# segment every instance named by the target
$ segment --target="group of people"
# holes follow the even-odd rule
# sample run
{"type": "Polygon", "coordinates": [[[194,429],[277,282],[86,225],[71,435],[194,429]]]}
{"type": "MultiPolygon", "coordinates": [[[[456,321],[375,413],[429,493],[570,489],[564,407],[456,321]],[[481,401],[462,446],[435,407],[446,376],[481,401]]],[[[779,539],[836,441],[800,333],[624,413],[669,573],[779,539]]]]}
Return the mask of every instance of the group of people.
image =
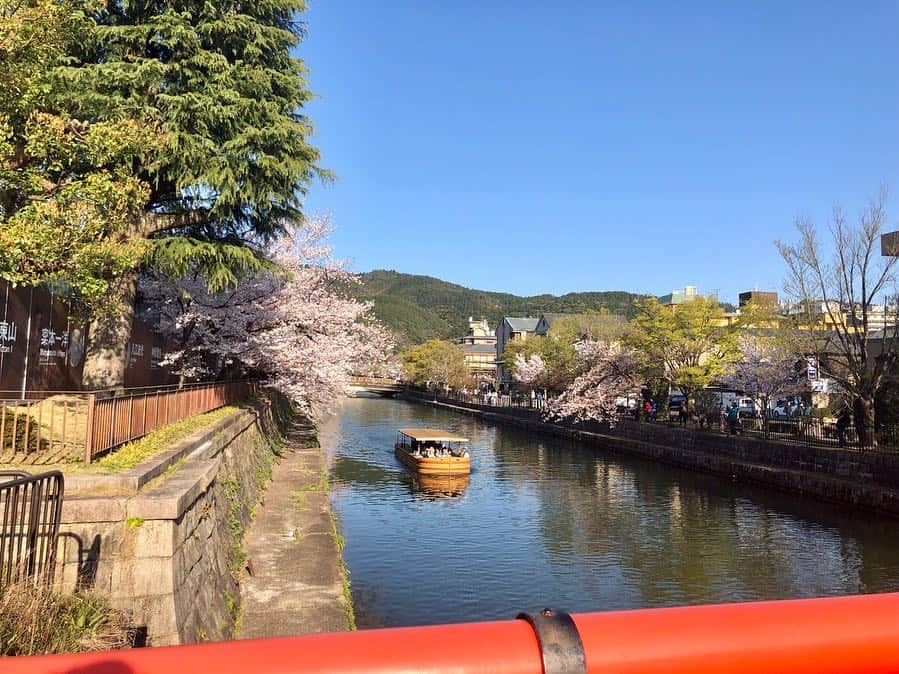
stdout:
{"type": "Polygon", "coordinates": [[[642,418],[647,421],[656,421],[658,414],[658,406],[655,400],[645,400],[642,406],[634,406],[633,413],[635,420],[639,421],[642,413],[642,418]]]}
{"type": "Polygon", "coordinates": [[[436,442],[425,441],[425,442],[416,444],[413,448],[412,455],[418,458],[428,458],[453,457],[463,458],[469,456],[469,452],[467,448],[463,447],[456,449],[444,446],[442,442],[436,442]]]}
{"type": "Polygon", "coordinates": [[[499,400],[499,395],[496,391],[490,390],[484,390],[469,392],[468,388],[463,388],[461,391],[463,401],[470,402],[473,398],[477,403],[496,406],[499,400]]]}

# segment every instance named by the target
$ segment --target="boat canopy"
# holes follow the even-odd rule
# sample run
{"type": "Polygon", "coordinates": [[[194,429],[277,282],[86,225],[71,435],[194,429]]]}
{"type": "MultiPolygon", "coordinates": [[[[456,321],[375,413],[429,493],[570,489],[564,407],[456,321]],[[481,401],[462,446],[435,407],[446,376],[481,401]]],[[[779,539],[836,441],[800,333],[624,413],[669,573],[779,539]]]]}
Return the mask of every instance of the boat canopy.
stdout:
{"type": "Polygon", "coordinates": [[[423,442],[429,441],[432,442],[469,442],[468,438],[455,435],[445,430],[437,429],[422,429],[399,429],[399,433],[412,439],[423,442]]]}

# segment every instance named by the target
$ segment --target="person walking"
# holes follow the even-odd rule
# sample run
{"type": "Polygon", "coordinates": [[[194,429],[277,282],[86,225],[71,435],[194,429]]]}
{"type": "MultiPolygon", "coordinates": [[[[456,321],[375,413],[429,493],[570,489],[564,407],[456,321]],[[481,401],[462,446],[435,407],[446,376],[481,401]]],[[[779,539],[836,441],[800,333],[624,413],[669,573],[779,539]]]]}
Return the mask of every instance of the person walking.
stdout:
{"type": "Polygon", "coordinates": [[[839,447],[844,447],[845,444],[846,432],[851,422],[851,414],[848,408],[843,408],[837,419],[836,426],[839,447]]]}
{"type": "Polygon", "coordinates": [[[681,404],[678,414],[679,423],[681,427],[687,427],[688,415],[686,401],[681,404]]]}
{"type": "Polygon", "coordinates": [[[733,401],[730,408],[727,412],[727,420],[730,435],[736,435],[739,421],[739,408],[737,402],[733,401]]]}

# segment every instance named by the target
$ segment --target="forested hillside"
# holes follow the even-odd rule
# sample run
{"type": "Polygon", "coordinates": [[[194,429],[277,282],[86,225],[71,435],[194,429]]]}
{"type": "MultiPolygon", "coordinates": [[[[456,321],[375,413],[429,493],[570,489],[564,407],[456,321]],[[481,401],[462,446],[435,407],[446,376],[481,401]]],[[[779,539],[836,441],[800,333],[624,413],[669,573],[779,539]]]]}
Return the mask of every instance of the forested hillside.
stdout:
{"type": "Polygon", "coordinates": [[[400,273],[395,271],[376,270],[361,274],[360,298],[374,302],[374,314],[385,324],[399,333],[407,343],[419,343],[431,338],[453,338],[466,334],[468,317],[486,318],[492,328],[503,315],[537,317],[542,313],[577,313],[589,311],[599,311],[630,316],[633,310],[633,300],[641,296],[629,292],[619,291],[570,293],[562,296],[546,295],[523,297],[510,294],[471,289],[430,277],[400,273]]]}

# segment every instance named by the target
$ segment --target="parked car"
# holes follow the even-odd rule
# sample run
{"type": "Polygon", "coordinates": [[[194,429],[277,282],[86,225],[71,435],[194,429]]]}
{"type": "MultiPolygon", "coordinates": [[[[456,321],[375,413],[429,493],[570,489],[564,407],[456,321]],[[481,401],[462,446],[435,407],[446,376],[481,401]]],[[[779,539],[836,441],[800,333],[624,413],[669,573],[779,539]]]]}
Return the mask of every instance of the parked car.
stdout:
{"type": "Polygon", "coordinates": [[[771,411],[771,416],[776,419],[787,419],[796,417],[799,404],[796,400],[783,400],[778,402],[777,404],[771,411]]]}
{"type": "Polygon", "coordinates": [[[759,416],[759,408],[754,399],[750,397],[743,397],[738,399],[739,415],[742,418],[755,418],[759,416]]]}
{"type": "Polygon", "coordinates": [[[771,409],[771,413],[770,416],[775,419],[784,419],[789,418],[790,414],[790,404],[785,402],[778,405],[771,409]]]}

